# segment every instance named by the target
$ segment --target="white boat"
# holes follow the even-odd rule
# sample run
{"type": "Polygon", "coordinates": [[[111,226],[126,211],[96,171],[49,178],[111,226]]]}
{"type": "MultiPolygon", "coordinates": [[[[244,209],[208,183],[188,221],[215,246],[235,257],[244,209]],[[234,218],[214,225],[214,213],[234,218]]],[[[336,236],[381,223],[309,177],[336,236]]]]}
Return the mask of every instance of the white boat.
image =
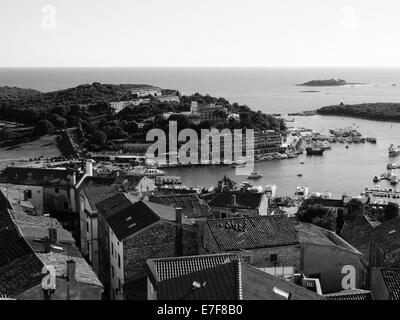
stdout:
{"type": "Polygon", "coordinates": [[[268,195],[266,196],[270,198],[276,197],[275,196],[277,188],[277,186],[275,185],[266,185],[264,188],[264,193],[268,195]]]}
{"type": "Polygon", "coordinates": [[[256,171],[254,171],[246,178],[251,179],[258,179],[262,177],[263,177],[263,175],[256,171]]]}
{"type": "Polygon", "coordinates": [[[295,193],[295,197],[300,198],[307,198],[309,194],[309,188],[304,186],[298,186],[296,189],[295,193]]]}
{"type": "Polygon", "coordinates": [[[395,145],[393,144],[391,144],[388,150],[390,158],[391,157],[396,156],[400,154],[400,149],[398,146],[397,148],[393,146],[395,145]]]}
{"type": "Polygon", "coordinates": [[[158,169],[154,168],[149,168],[145,170],[144,175],[149,178],[154,178],[158,176],[162,176],[166,174],[162,171],[158,169]]]}
{"type": "Polygon", "coordinates": [[[387,165],[387,169],[396,169],[397,167],[398,166],[394,163],[390,163],[387,165]]]}

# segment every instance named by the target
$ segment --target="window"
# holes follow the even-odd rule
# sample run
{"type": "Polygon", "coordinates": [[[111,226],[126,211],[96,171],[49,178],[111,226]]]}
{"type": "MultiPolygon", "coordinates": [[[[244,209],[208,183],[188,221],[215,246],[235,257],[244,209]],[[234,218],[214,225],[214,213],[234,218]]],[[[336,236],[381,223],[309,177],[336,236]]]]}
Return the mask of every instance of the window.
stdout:
{"type": "Polygon", "coordinates": [[[121,261],[120,254],[118,254],[118,267],[121,268],[121,261]]]}
{"type": "Polygon", "coordinates": [[[89,231],[89,224],[87,220],[86,222],[86,229],[88,233],[89,231]]]}
{"type": "Polygon", "coordinates": [[[279,262],[278,261],[278,255],[276,254],[270,254],[270,262],[275,263],[279,262]]]}
{"type": "Polygon", "coordinates": [[[114,279],[114,268],[112,265],[111,267],[112,279],[114,279]]]}
{"type": "Polygon", "coordinates": [[[114,245],[115,244],[111,243],[111,251],[113,257],[114,255],[114,245]]]}
{"type": "Polygon", "coordinates": [[[29,199],[33,198],[32,197],[32,192],[33,191],[29,190],[24,191],[26,192],[26,197],[29,199]]]}
{"type": "Polygon", "coordinates": [[[55,188],[55,193],[59,194],[57,193],[59,193],[59,188],[55,188]]]}
{"type": "Polygon", "coordinates": [[[67,201],[63,201],[63,209],[66,210],[69,208],[68,202],[67,201]]]}

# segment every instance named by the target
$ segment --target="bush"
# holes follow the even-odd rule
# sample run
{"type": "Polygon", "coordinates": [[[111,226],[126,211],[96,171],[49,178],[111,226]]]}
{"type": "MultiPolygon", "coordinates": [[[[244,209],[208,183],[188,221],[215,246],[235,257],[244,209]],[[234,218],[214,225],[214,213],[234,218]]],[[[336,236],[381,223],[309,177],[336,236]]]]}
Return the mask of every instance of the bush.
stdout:
{"type": "Polygon", "coordinates": [[[33,132],[34,134],[39,136],[51,133],[53,132],[54,128],[53,124],[50,121],[46,120],[40,120],[35,127],[33,132]]]}

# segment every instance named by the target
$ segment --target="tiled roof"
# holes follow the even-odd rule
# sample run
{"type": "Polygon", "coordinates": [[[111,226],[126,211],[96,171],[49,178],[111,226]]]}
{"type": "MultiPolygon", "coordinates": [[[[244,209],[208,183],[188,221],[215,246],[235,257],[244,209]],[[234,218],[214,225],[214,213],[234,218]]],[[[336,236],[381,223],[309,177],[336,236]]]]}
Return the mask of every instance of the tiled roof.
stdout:
{"type": "Polygon", "coordinates": [[[234,207],[242,209],[258,209],[260,205],[262,199],[265,195],[260,193],[246,192],[235,191],[233,192],[229,192],[219,193],[213,197],[209,203],[210,207],[234,207]],[[233,196],[236,196],[236,206],[234,206],[233,201],[233,196]]]}
{"type": "Polygon", "coordinates": [[[273,300],[285,299],[274,291],[275,287],[288,293],[293,300],[319,300],[324,298],[311,291],[280,278],[273,276],[243,262],[234,254],[216,254],[210,255],[172,258],[163,259],[147,260],[147,265],[151,273],[150,278],[157,292],[157,299],[166,300],[273,300]],[[194,287],[195,282],[200,287],[194,287]],[[157,269],[161,271],[154,271],[157,269]]]}
{"type": "Polygon", "coordinates": [[[363,290],[357,289],[347,289],[349,290],[344,290],[334,293],[326,294],[324,295],[327,300],[336,300],[341,301],[345,300],[354,301],[361,300],[365,301],[366,300],[372,300],[372,295],[370,291],[363,290]]]}
{"type": "MultiPolygon", "coordinates": [[[[120,241],[160,220],[160,217],[147,205],[143,201],[139,201],[134,203],[120,211],[107,218],[107,221],[116,236],[120,241]]],[[[168,206],[167,209],[171,209],[168,206]]]]}
{"type": "Polygon", "coordinates": [[[116,186],[109,186],[99,185],[93,186],[91,185],[84,188],[84,191],[90,205],[93,211],[97,211],[97,206],[96,208],[97,203],[98,203],[109,198],[110,198],[118,193],[118,192],[115,187],[116,186]]]}
{"type": "Polygon", "coordinates": [[[198,271],[175,278],[168,279],[160,283],[157,287],[157,298],[161,300],[236,300],[240,299],[240,293],[239,289],[240,285],[239,278],[239,261],[232,261],[227,263],[221,264],[211,268],[198,271]],[[198,289],[193,289],[193,282],[195,281],[205,286],[198,289]]]}
{"type": "Polygon", "coordinates": [[[381,248],[387,253],[400,248],[400,218],[395,218],[385,222],[373,229],[372,233],[372,237],[381,248]]]}
{"type": "Polygon", "coordinates": [[[224,251],[261,248],[283,246],[299,244],[299,238],[292,222],[284,216],[259,216],[253,217],[233,218],[207,221],[209,227],[219,248],[224,251]]]}
{"type": "Polygon", "coordinates": [[[164,280],[195,272],[205,269],[208,269],[227,262],[238,259],[238,256],[235,254],[228,254],[224,254],[204,255],[193,256],[177,257],[169,258],[151,259],[147,260],[147,265],[153,276],[156,281],[164,281],[164,280]]]}
{"type": "Polygon", "coordinates": [[[144,177],[145,176],[137,175],[119,175],[119,176],[115,178],[114,184],[117,185],[121,185],[126,186],[131,190],[136,188],[140,182],[144,177]]]}
{"type": "Polygon", "coordinates": [[[14,224],[18,227],[24,240],[29,243],[31,253],[35,252],[44,265],[50,264],[55,265],[58,277],[65,275],[66,261],[72,258],[76,263],[76,281],[92,285],[102,286],[96,275],[92,269],[83,258],[77,247],[75,245],[75,241],[69,232],[64,229],[56,219],[43,216],[28,216],[22,213],[11,212],[14,224]],[[44,253],[44,244],[43,239],[49,236],[49,227],[57,229],[57,243],[50,244],[50,252],[44,253]]]}
{"type": "Polygon", "coordinates": [[[388,268],[382,268],[381,271],[383,279],[386,285],[387,289],[394,300],[400,300],[400,269],[388,268]]]}
{"type": "Polygon", "coordinates": [[[362,255],[359,251],[333,232],[317,226],[310,223],[299,222],[295,221],[294,224],[295,228],[298,232],[298,235],[301,243],[340,247],[347,250],[362,255]]]}
{"type": "Polygon", "coordinates": [[[340,208],[344,207],[344,204],[343,199],[328,199],[320,198],[320,197],[315,199],[315,204],[318,204],[327,207],[333,207],[340,208]]]}
{"type": "Polygon", "coordinates": [[[130,195],[126,193],[118,193],[112,197],[105,200],[101,201],[96,204],[98,211],[106,219],[123,210],[127,208],[132,205],[133,200],[131,196],[130,198],[130,195]]]}
{"type": "Polygon", "coordinates": [[[43,276],[41,272],[44,265],[34,253],[25,240],[19,234],[8,212],[3,210],[0,214],[0,219],[2,227],[0,230],[0,295],[6,295],[9,297],[13,297],[35,286],[40,283],[43,276]]]}
{"type": "MultiPolygon", "coordinates": [[[[66,187],[70,187],[70,177],[74,172],[71,170],[53,169],[20,167],[6,167],[0,175],[0,183],[4,183],[22,185],[43,186],[66,187]]],[[[80,176],[78,173],[75,181],[79,181],[80,176]]]]}
{"type": "Polygon", "coordinates": [[[175,208],[179,207],[182,208],[182,213],[188,218],[204,218],[211,215],[211,210],[207,203],[203,200],[199,198],[197,194],[183,194],[181,195],[175,194],[171,195],[153,195],[149,196],[149,202],[155,202],[166,205],[171,206],[175,208]]]}

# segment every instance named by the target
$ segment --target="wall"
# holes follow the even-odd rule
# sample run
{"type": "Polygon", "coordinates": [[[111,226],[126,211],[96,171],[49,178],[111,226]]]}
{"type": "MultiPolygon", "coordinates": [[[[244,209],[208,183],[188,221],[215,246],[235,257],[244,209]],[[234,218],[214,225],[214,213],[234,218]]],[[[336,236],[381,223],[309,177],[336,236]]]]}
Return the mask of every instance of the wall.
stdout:
{"type": "Polygon", "coordinates": [[[28,199],[34,206],[38,206],[43,209],[44,207],[44,194],[43,187],[41,186],[18,185],[10,185],[13,189],[17,189],[22,191],[26,190],[30,190],[31,191],[31,195],[32,197],[28,199]]]}
{"type": "Polygon", "coordinates": [[[111,276],[110,269],[110,252],[109,231],[109,227],[104,217],[100,214],[98,217],[98,236],[99,252],[98,250],[99,256],[99,267],[98,276],[100,280],[104,286],[104,298],[110,298],[109,294],[110,290],[111,281],[110,274],[111,276]]]}
{"type": "Polygon", "coordinates": [[[123,292],[122,287],[124,283],[124,243],[120,242],[113,232],[111,228],[109,229],[110,235],[109,233],[110,249],[110,277],[111,281],[110,292],[111,298],[114,300],[123,300],[123,292]]]}
{"type": "Polygon", "coordinates": [[[302,243],[302,252],[301,271],[307,276],[314,274],[321,274],[320,282],[322,290],[324,294],[343,290],[341,283],[346,274],[342,274],[342,268],[346,265],[353,265],[356,271],[356,288],[363,288],[363,268],[360,259],[361,255],[351,252],[340,247],[302,243]]]}
{"type": "Polygon", "coordinates": [[[156,189],[155,182],[155,181],[146,177],[144,177],[139,183],[137,187],[136,186],[136,191],[141,192],[145,192],[152,191],[156,189]]]}
{"type": "MultiPolygon", "coordinates": [[[[101,300],[103,288],[93,285],[77,282],[70,282],[70,300],[101,300]]],[[[43,300],[43,291],[41,285],[41,283],[17,296],[16,299],[25,300],[43,300]]],[[[67,300],[67,284],[66,280],[57,277],[56,282],[56,288],[55,293],[51,296],[51,300],[67,300]]]]}
{"type": "Polygon", "coordinates": [[[70,188],[61,188],[52,186],[52,187],[43,187],[44,197],[44,202],[45,210],[50,211],[74,211],[73,209],[75,206],[75,202],[72,201],[75,199],[71,199],[70,188]],[[67,207],[64,207],[64,202],[66,203],[67,207]],[[56,189],[59,189],[57,194],[56,189]]]}
{"type": "Polygon", "coordinates": [[[373,296],[376,300],[390,300],[390,295],[384,282],[382,275],[381,270],[377,268],[373,268],[371,271],[371,287],[370,289],[373,296]]]}

